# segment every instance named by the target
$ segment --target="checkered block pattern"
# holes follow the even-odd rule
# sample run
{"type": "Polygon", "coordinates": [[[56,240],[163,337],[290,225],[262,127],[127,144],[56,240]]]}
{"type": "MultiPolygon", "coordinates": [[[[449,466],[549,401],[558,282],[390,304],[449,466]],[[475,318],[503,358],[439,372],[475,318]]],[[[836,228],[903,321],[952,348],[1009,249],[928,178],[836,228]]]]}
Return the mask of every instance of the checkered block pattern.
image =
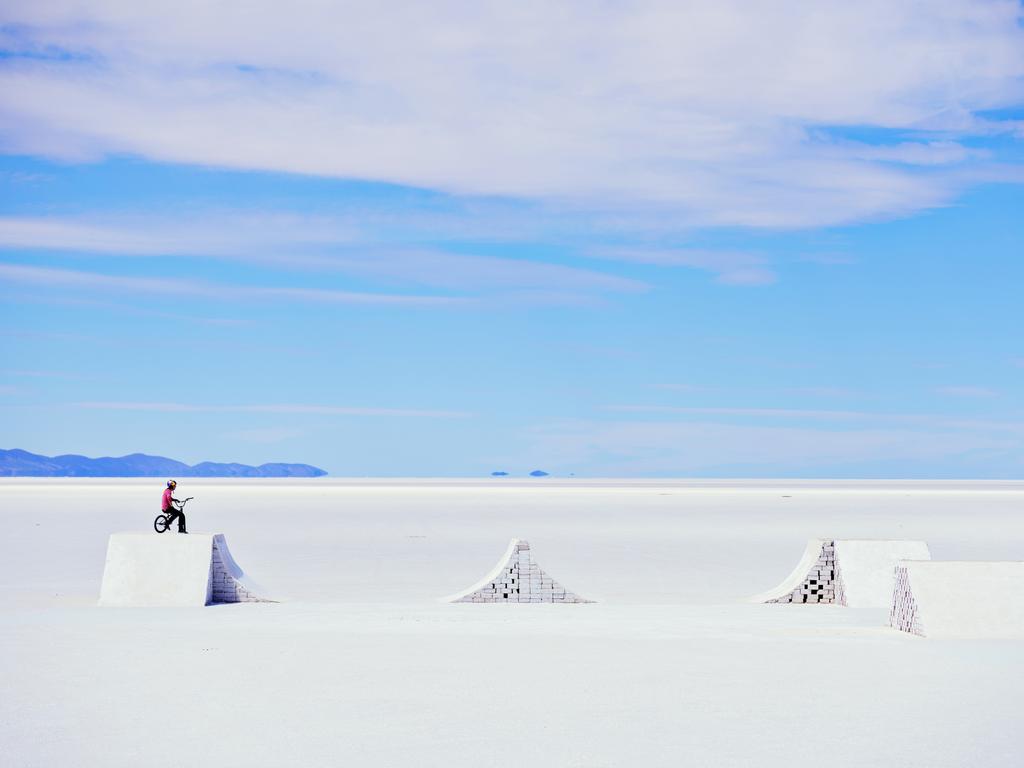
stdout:
{"type": "Polygon", "coordinates": [[[835,556],[835,540],[824,541],[818,559],[809,571],[803,583],[785,596],[767,601],[771,603],[836,603],[845,604],[845,598],[842,586],[842,582],[835,556]]]}
{"type": "Polygon", "coordinates": [[[213,548],[211,564],[212,598],[212,603],[265,602],[271,602],[252,593],[248,590],[231,575],[226,566],[215,537],[213,544],[213,548]]]}
{"type": "Polygon", "coordinates": [[[895,585],[893,599],[890,611],[890,625],[898,630],[922,636],[925,634],[920,615],[913,593],[910,582],[909,573],[906,567],[898,565],[895,568],[895,585]]]}
{"type": "Polygon", "coordinates": [[[508,561],[495,579],[473,592],[458,598],[453,602],[490,603],[586,603],[593,602],[583,598],[568,590],[542,570],[532,559],[529,542],[518,541],[508,561]]]}

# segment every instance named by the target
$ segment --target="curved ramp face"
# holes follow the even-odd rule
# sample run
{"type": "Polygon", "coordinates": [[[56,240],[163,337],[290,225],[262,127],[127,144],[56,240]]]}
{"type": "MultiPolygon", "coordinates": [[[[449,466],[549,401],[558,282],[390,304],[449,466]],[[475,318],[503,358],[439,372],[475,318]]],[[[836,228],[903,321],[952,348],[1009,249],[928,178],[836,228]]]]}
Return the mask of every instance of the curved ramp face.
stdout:
{"type": "Polygon", "coordinates": [[[751,598],[752,603],[825,603],[856,607],[885,607],[891,604],[894,587],[894,570],[898,561],[906,559],[930,560],[930,552],[923,541],[901,540],[841,540],[813,539],[808,542],[801,560],[791,574],[775,589],[751,598]]]}
{"type": "Polygon", "coordinates": [[[192,534],[118,533],[110,536],[99,602],[100,606],[136,606],[140,607],[185,606],[200,606],[218,603],[247,602],[272,602],[244,573],[233,559],[222,534],[192,534]]]}
{"type": "Polygon", "coordinates": [[[445,598],[445,602],[490,603],[587,603],[591,602],[571,592],[549,576],[532,560],[529,542],[513,538],[504,556],[486,577],[462,593],[445,598]]]}
{"type": "Polygon", "coordinates": [[[925,637],[988,637],[997,638],[1024,637],[1024,562],[904,561],[895,566],[895,588],[890,610],[890,625],[899,630],[925,637]]]}

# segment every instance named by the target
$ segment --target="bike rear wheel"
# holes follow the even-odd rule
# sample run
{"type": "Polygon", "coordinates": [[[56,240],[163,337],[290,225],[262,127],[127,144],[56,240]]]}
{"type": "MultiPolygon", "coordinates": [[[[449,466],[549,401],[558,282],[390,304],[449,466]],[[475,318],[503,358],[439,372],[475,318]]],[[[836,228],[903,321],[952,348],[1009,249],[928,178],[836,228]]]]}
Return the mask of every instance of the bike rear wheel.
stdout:
{"type": "Polygon", "coordinates": [[[162,514],[156,517],[154,521],[154,528],[157,533],[163,533],[169,528],[169,521],[166,515],[162,514]]]}

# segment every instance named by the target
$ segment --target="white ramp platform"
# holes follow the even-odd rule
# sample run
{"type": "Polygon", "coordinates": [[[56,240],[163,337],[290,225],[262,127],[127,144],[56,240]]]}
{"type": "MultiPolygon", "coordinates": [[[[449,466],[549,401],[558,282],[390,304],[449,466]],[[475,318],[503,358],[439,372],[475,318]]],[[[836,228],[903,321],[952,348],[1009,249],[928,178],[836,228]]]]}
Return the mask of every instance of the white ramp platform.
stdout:
{"type": "Polygon", "coordinates": [[[751,598],[752,603],[818,603],[837,604],[853,607],[888,607],[891,603],[894,587],[895,564],[904,559],[930,560],[930,553],[924,541],[902,540],[852,540],[812,539],[807,542],[804,554],[791,574],[774,589],[751,598]]]}
{"type": "Polygon", "coordinates": [[[896,566],[896,584],[890,611],[890,625],[897,629],[926,637],[1024,637],[1024,562],[923,561],[903,561],[896,566]]]}
{"type": "Polygon", "coordinates": [[[110,536],[99,602],[100,606],[200,606],[218,603],[253,602],[271,602],[260,588],[249,579],[233,559],[222,534],[118,533],[110,536]]]}
{"type": "Polygon", "coordinates": [[[488,603],[585,603],[594,602],[583,598],[570,591],[549,576],[533,561],[529,544],[526,540],[512,539],[503,557],[486,577],[463,592],[443,599],[447,602],[488,603]]]}

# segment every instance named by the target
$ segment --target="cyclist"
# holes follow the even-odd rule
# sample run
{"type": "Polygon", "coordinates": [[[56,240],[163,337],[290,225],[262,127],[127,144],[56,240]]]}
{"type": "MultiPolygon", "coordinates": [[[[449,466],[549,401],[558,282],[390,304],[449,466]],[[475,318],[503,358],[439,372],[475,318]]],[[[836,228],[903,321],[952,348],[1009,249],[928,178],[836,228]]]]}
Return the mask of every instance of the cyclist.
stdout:
{"type": "Polygon", "coordinates": [[[187,533],[185,516],[181,510],[173,505],[181,502],[172,496],[177,485],[176,481],[172,479],[167,482],[166,487],[162,495],[162,500],[161,504],[162,512],[166,515],[168,528],[177,517],[178,523],[178,533],[187,533]]]}

